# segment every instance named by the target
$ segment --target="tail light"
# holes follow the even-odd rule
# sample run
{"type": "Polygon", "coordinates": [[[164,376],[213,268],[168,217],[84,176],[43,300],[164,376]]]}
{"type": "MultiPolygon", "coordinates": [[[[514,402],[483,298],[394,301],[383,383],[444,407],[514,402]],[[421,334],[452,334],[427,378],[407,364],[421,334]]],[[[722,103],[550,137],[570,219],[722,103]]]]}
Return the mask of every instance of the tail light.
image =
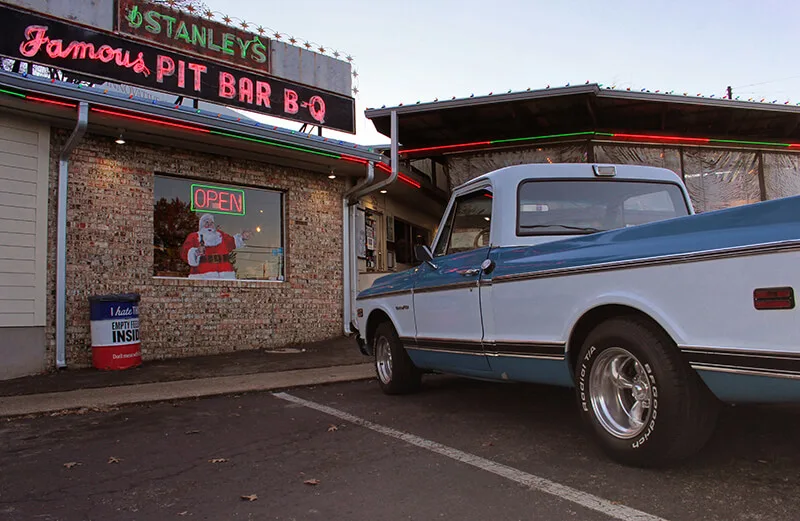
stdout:
{"type": "Polygon", "coordinates": [[[776,288],[761,288],[755,289],[753,295],[754,305],[757,310],[769,310],[792,309],[795,307],[795,301],[793,288],[789,287],[780,287],[776,288]]]}

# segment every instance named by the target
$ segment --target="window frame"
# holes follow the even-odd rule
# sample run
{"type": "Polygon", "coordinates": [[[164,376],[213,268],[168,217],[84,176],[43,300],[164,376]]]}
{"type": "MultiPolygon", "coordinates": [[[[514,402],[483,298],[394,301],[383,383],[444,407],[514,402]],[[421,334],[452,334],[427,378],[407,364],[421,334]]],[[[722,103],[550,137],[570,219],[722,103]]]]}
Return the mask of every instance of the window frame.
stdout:
{"type": "MultiPolygon", "coordinates": [[[[475,193],[484,191],[489,192],[492,196],[489,243],[491,246],[492,236],[492,224],[494,221],[495,208],[493,199],[494,195],[494,191],[491,184],[487,183],[474,187],[456,196],[452,199],[447,209],[446,218],[443,219],[438,233],[434,240],[432,251],[434,259],[454,254],[448,251],[450,246],[450,240],[452,236],[453,226],[459,202],[465,198],[474,195],[475,193]],[[442,254],[436,254],[439,244],[442,240],[446,241],[447,248],[442,254]],[[446,230],[448,237],[443,237],[446,230]]],[[[473,251],[480,248],[474,248],[469,250],[464,250],[457,253],[463,253],[469,251],[473,251]]]]}
{"type": "MultiPolygon", "coordinates": [[[[281,219],[280,234],[281,247],[283,251],[283,279],[253,279],[249,278],[241,279],[190,279],[188,276],[184,277],[151,275],[151,279],[166,280],[182,280],[191,283],[225,282],[230,283],[236,283],[240,282],[273,284],[289,282],[288,255],[288,237],[287,202],[288,190],[279,188],[267,187],[249,183],[235,183],[214,179],[207,179],[160,171],[153,171],[152,205],[156,204],[155,179],[158,177],[182,181],[190,183],[204,183],[217,184],[245,190],[250,189],[276,193],[280,196],[280,215],[281,219]]],[[[152,221],[153,227],[153,243],[155,238],[155,215],[152,221]]],[[[154,274],[155,258],[151,263],[151,269],[154,274]]]]}
{"type": "Polygon", "coordinates": [[[521,180],[517,185],[515,207],[515,236],[520,237],[553,236],[578,236],[589,234],[582,231],[565,229],[549,231],[526,231],[520,228],[521,210],[521,193],[524,186],[530,184],[549,182],[573,182],[596,183],[634,183],[664,185],[671,185],[677,188],[680,195],[683,206],[686,210],[686,216],[693,214],[687,200],[687,195],[679,182],[667,180],[630,179],[610,178],[563,178],[555,177],[553,178],[529,178],[521,180]]]}

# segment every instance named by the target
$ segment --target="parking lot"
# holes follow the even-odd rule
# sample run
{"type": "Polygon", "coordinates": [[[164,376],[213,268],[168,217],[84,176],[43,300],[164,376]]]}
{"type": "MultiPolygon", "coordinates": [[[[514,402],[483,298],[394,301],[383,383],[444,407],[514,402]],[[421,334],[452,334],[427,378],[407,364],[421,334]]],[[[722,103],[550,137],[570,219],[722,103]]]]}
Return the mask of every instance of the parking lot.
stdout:
{"type": "Polygon", "coordinates": [[[796,519],[800,506],[800,451],[800,410],[793,408],[737,407],[725,410],[714,438],[700,456],[681,466],[666,470],[638,470],[614,464],[597,451],[579,424],[571,391],[539,386],[485,383],[444,376],[427,377],[421,393],[397,398],[381,394],[374,380],[265,393],[127,407],[111,410],[10,419],[0,424],[4,448],[0,456],[0,519],[8,520],[313,519],[340,520],[525,519],[725,520],[796,519]]]}

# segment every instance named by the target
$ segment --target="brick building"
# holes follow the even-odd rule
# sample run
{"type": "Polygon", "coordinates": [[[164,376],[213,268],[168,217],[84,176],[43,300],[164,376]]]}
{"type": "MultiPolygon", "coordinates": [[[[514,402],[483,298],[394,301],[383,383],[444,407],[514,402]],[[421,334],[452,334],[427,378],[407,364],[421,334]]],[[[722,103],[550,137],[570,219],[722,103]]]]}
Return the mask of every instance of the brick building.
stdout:
{"type": "MultiPolygon", "coordinates": [[[[298,121],[296,130],[255,121],[214,98],[226,90],[224,70],[206,98],[177,95],[140,85],[64,72],[45,55],[36,67],[15,55],[17,47],[0,49],[6,70],[0,70],[0,380],[65,367],[84,367],[93,363],[89,297],[125,293],[140,294],[138,323],[143,360],[276,347],[337,337],[350,332],[350,295],[359,288],[359,271],[388,270],[385,241],[377,249],[375,233],[392,235],[386,217],[418,225],[440,210],[444,197],[432,178],[411,170],[394,171],[381,151],[322,135],[323,107],[328,106],[324,127],[355,131],[348,81],[336,80],[337,63],[327,56],[312,56],[319,66],[313,78],[323,87],[304,84],[305,78],[263,76],[281,96],[270,98],[276,116],[298,121]],[[366,224],[367,207],[373,218],[366,224]]],[[[27,35],[24,28],[41,19],[66,42],[71,38],[90,38],[62,19],[36,18],[40,13],[7,7],[0,3],[5,29],[27,35]]],[[[158,63],[161,78],[168,76],[167,59],[179,66],[181,55],[106,31],[95,34],[110,49],[131,48],[158,63]]],[[[303,48],[291,54],[282,43],[272,45],[272,57],[284,68],[303,48]]],[[[84,55],[96,60],[86,66],[97,74],[103,71],[99,43],[84,55]]],[[[172,89],[192,86],[175,76],[172,89]]],[[[255,79],[237,83],[243,89],[258,85],[255,79]]],[[[117,3],[101,0],[98,9],[113,8],[117,3]]],[[[216,64],[200,61],[202,67],[212,71],[216,64]]],[[[247,91],[234,100],[248,101],[247,91]]],[[[153,75],[135,81],[156,81],[153,75]]]]}
{"type": "MultiPolygon", "coordinates": [[[[73,131],[81,103],[88,105],[88,126],[69,155],[67,193],[64,365],[79,368],[92,364],[88,296],[134,292],[141,295],[140,324],[143,360],[274,347],[331,338],[346,333],[345,309],[348,259],[355,266],[357,254],[347,255],[349,216],[357,211],[358,200],[348,203],[346,193],[364,181],[372,165],[375,183],[388,179],[385,157],[364,147],[280,128],[259,126],[235,113],[160,106],[150,101],[105,92],[103,87],[84,88],[0,72],[0,289],[2,377],[7,378],[57,367],[57,228],[59,160],[73,131]],[[270,236],[236,251],[236,280],[189,279],[190,267],[177,251],[187,235],[195,233],[203,209],[190,210],[192,185],[243,191],[246,215],[211,214],[230,235],[241,231],[240,220],[256,230],[252,236],[270,236]],[[159,243],[165,223],[185,219],[173,244],[159,243]],[[226,136],[211,136],[195,129],[224,128],[226,136]],[[168,205],[178,199],[182,211],[173,216],[168,205]]],[[[389,194],[366,194],[367,205],[380,211],[388,206],[397,215],[420,210],[407,207],[411,195],[433,207],[440,198],[424,177],[406,171],[401,181],[385,187],[389,194]]]]}

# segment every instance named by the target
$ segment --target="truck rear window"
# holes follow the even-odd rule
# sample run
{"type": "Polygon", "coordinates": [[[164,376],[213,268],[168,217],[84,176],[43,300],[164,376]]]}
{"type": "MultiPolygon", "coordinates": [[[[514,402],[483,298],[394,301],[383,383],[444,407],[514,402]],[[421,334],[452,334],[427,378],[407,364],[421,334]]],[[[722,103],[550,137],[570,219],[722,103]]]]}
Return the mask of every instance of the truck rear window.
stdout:
{"type": "Polygon", "coordinates": [[[616,179],[612,180],[534,180],[521,182],[518,194],[517,236],[540,235],[569,235],[593,233],[642,224],[687,215],[689,211],[681,190],[675,183],[630,181],[616,179]]]}

